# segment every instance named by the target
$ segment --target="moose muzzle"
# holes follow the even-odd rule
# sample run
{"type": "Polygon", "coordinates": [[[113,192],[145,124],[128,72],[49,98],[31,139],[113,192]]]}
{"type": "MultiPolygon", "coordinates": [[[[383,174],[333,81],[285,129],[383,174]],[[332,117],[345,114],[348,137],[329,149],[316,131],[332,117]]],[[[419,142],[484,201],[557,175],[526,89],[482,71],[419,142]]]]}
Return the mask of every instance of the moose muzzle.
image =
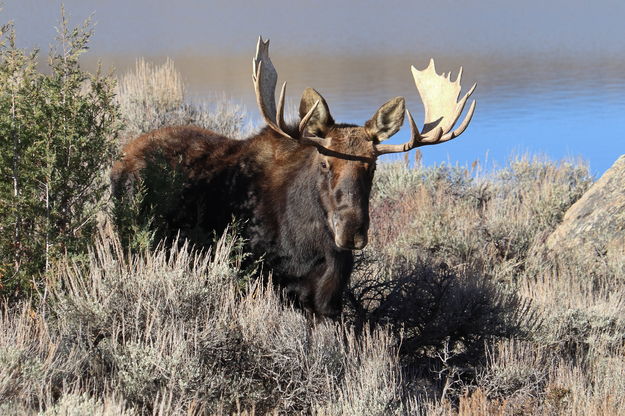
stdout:
{"type": "Polygon", "coordinates": [[[351,213],[335,213],[333,217],[333,223],[335,242],[336,246],[342,249],[351,250],[359,250],[364,248],[368,242],[368,219],[361,219],[362,215],[351,213]]]}

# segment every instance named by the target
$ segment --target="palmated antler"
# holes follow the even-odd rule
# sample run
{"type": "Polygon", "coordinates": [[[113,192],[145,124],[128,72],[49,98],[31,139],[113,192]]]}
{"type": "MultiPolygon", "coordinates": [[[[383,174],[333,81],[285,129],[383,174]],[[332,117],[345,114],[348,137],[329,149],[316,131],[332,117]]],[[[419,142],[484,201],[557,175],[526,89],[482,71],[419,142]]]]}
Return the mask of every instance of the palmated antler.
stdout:
{"type": "Polygon", "coordinates": [[[405,152],[420,146],[442,143],[450,140],[462,134],[470,122],[475,109],[476,101],[472,102],[463,122],[452,132],[452,129],[462,112],[469,97],[474,91],[476,84],[467,92],[461,100],[457,102],[461,89],[460,83],[462,72],[462,67],[455,81],[450,81],[451,73],[437,75],[433,59],[431,59],[427,68],[421,71],[412,66],[411,69],[416,86],[423,102],[425,111],[424,125],[421,133],[417,127],[409,111],[406,111],[411,130],[411,137],[409,141],[403,144],[394,145],[390,144],[376,144],[376,150],[377,154],[405,152]]]}
{"type": "Polygon", "coordinates": [[[275,90],[277,82],[277,72],[269,57],[269,40],[264,41],[259,35],[256,51],[256,55],[253,59],[253,73],[252,77],[258,106],[262,116],[268,126],[276,132],[285,137],[319,146],[323,146],[327,145],[326,141],[322,138],[314,136],[305,136],[307,125],[317,108],[319,101],[315,103],[304,117],[300,121],[299,125],[300,139],[295,138],[285,131],[284,112],[284,103],[285,99],[286,81],[282,85],[277,108],[275,102],[275,90]]]}

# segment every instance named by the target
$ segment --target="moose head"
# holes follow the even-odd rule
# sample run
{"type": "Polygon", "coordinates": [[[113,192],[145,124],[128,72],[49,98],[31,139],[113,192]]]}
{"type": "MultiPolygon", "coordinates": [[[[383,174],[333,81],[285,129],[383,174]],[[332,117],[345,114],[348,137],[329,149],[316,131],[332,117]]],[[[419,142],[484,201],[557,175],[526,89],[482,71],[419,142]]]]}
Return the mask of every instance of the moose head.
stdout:
{"type": "Polygon", "coordinates": [[[299,108],[300,119],[297,132],[291,133],[284,120],[284,107],[286,83],[282,84],[277,107],[275,101],[275,90],[277,82],[277,73],[268,54],[269,41],[259,38],[255,57],[253,61],[253,80],[257,102],[263,119],[271,129],[285,138],[316,149],[312,154],[312,160],[303,169],[310,169],[310,179],[315,181],[328,226],[337,247],[345,250],[361,249],[366,246],[369,223],[369,197],[377,158],[382,154],[406,152],[417,147],[442,143],[453,139],[464,132],[471,120],[477,102],[472,102],[464,119],[457,128],[453,128],[462,113],[468,99],[475,89],[476,84],[458,101],[462,68],[455,80],[451,82],[451,73],[437,75],[433,59],[423,71],[411,68],[414,81],[425,108],[424,124],[420,131],[406,107],[404,97],[396,97],[383,104],[363,126],[335,123],[325,99],[311,87],[304,91],[299,108]],[[404,122],[405,113],[411,130],[410,140],[403,144],[383,144],[398,131],[404,122]]]}

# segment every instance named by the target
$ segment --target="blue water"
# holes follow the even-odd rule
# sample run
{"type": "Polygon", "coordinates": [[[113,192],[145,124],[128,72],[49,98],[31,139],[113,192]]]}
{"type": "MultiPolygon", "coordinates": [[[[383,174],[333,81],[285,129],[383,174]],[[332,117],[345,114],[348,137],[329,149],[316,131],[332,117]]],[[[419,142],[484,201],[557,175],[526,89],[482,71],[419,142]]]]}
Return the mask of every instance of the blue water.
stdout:
{"type": "Polygon", "coordinates": [[[506,159],[516,154],[543,154],[552,159],[575,159],[580,158],[589,162],[592,172],[596,175],[602,174],[620,155],[625,154],[625,70],[623,75],[601,80],[584,80],[577,77],[547,81],[527,88],[504,88],[484,93],[476,92],[478,104],[472,123],[465,133],[454,141],[447,144],[423,148],[424,163],[447,161],[469,164],[474,160],[488,159],[498,164],[504,163],[506,159]]]}
{"type": "MultiPolygon", "coordinates": [[[[553,159],[580,158],[588,161],[595,176],[602,174],[625,150],[625,2],[614,0],[568,0],[509,2],[461,2],[449,0],[428,3],[405,0],[390,3],[348,0],[342,2],[270,0],[255,3],[237,0],[208,2],[149,0],[122,1],[64,0],[67,11],[75,24],[93,12],[96,25],[89,56],[102,59],[105,66],[114,65],[122,74],[141,55],[161,62],[165,56],[173,57],[193,99],[207,99],[222,92],[246,106],[253,118],[257,116],[250,78],[256,35],[261,34],[272,38],[272,55],[281,78],[289,81],[289,102],[293,109],[303,88],[311,85],[324,94],[337,121],[364,123],[383,102],[397,95],[404,96],[417,121],[421,120],[421,105],[409,74],[410,63],[422,69],[433,56],[440,70],[450,71],[465,65],[464,89],[477,80],[476,97],[478,104],[472,124],[462,136],[446,144],[421,148],[425,164],[444,162],[469,164],[476,160],[502,166],[514,154],[541,154],[553,159]]],[[[61,1],[5,0],[0,23],[14,18],[20,46],[46,48],[53,38],[61,1]]],[[[390,141],[395,144],[407,140],[409,130],[407,126],[390,141]]]]}

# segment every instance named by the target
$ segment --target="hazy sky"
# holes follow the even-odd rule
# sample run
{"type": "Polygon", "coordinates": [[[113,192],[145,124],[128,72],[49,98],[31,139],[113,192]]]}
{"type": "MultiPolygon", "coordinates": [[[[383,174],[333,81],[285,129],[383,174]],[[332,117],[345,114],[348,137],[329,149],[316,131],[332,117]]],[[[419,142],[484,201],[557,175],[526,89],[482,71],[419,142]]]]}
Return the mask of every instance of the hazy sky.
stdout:
{"type": "MultiPolygon", "coordinates": [[[[249,51],[251,43],[259,33],[283,45],[281,50],[298,49],[303,53],[320,49],[343,53],[416,50],[443,50],[448,53],[517,54],[529,52],[568,54],[588,53],[625,54],[625,0],[558,0],[472,1],[450,0],[424,1],[380,1],[274,0],[252,1],[230,0],[64,0],[64,4],[74,24],[93,13],[97,26],[91,47],[101,53],[122,52],[137,54],[213,53],[219,51],[249,51]]],[[[58,20],[61,0],[6,0],[0,21],[15,20],[21,45],[47,46],[54,32],[53,27],[58,20]]]]}

